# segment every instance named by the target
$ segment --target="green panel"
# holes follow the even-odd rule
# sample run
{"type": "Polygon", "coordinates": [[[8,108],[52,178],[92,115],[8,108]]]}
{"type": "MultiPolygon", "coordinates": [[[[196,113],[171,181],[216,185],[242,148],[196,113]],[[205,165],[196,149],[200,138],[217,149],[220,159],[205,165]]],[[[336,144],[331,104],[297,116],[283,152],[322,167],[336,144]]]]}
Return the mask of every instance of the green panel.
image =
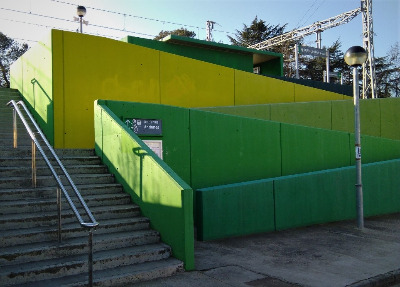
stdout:
{"type": "MultiPolygon", "coordinates": [[[[400,141],[376,137],[368,136],[361,136],[362,160],[363,163],[369,163],[388,160],[400,158],[400,141]]],[[[352,163],[354,163],[355,154],[354,147],[354,136],[352,133],[351,137],[352,151],[352,163]]]]}
{"type": "Polygon", "coordinates": [[[263,63],[260,66],[261,74],[267,76],[283,76],[283,58],[279,57],[281,58],[276,58],[263,63]]]}
{"type": "Polygon", "coordinates": [[[395,139],[400,141],[400,130],[399,126],[400,122],[400,98],[388,98],[386,99],[379,99],[380,104],[381,120],[381,137],[395,139]]]}
{"type": "Polygon", "coordinates": [[[312,128],[286,124],[282,124],[281,130],[282,158],[282,175],[287,175],[327,169],[347,166],[350,164],[349,135],[348,133],[312,128]]]}
{"type": "Polygon", "coordinates": [[[222,186],[214,188],[209,188],[196,191],[197,212],[197,234],[199,240],[210,240],[236,236],[241,236],[255,233],[271,231],[275,230],[274,219],[273,181],[269,180],[259,181],[249,182],[242,184],[235,184],[222,186]]]}
{"type": "Polygon", "coordinates": [[[130,118],[158,119],[162,120],[162,128],[163,132],[162,136],[158,137],[140,136],[142,140],[154,139],[158,140],[162,140],[163,146],[163,160],[186,182],[190,183],[190,154],[189,131],[189,110],[187,109],[169,106],[152,104],[114,101],[107,101],[107,106],[122,120],[130,118]]]}
{"type": "Polygon", "coordinates": [[[259,119],[270,120],[271,116],[270,113],[270,109],[271,105],[248,105],[244,106],[235,106],[221,107],[217,107],[197,108],[200,110],[215,112],[225,114],[235,115],[239,116],[248,117],[256,119],[259,119]]]}
{"type": "MultiPolygon", "coordinates": [[[[360,101],[360,120],[361,134],[365,135],[369,135],[379,137],[381,136],[381,131],[380,108],[380,100],[376,99],[365,99],[360,101]]],[[[354,109],[353,112],[354,114],[354,109]]]]}
{"type": "Polygon", "coordinates": [[[344,100],[346,101],[332,101],[331,106],[332,104],[332,130],[342,131],[347,132],[353,132],[354,134],[354,108],[353,101],[349,100],[344,100]]]}
{"type": "Polygon", "coordinates": [[[354,186],[355,176],[355,167],[332,170],[279,178],[274,181],[275,193],[275,203],[276,229],[279,230],[322,223],[350,219],[355,217],[356,213],[356,207],[354,186]]]}
{"type": "Polygon", "coordinates": [[[400,177],[398,173],[400,169],[400,160],[392,160],[394,161],[381,162],[367,165],[363,165],[362,169],[363,179],[363,190],[364,214],[366,217],[391,213],[400,212],[400,177]]]}
{"type": "Polygon", "coordinates": [[[331,129],[331,101],[325,102],[310,102],[306,103],[284,104],[271,104],[271,120],[274,121],[289,123],[320,128],[331,129]]]}
{"type": "Polygon", "coordinates": [[[192,188],[195,189],[225,184],[234,183],[265,178],[271,177],[280,176],[280,125],[276,123],[265,121],[201,111],[191,109],[190,113],[191,131],[191,148],[192,188]]]}
{"type": "Polygon", "coordinates": [[[117,117],[104,105],[106,101],[97,101],[104,106],[95,106],[95,127],[96,151],[111,172],[115,174],[116,181],[123,185],[125,191],[131,195],[133,201],[139,205],[144,216],[148,217],[151,222],[151,226],[159,232],[163,241],[170,245],[174,256],[185,262],[185,269],[190,270],[194,269],[194,253],[193,214],[193,190],[181,179],[161,160],[131,131],[127,129],[121,120],[117,117]]]}

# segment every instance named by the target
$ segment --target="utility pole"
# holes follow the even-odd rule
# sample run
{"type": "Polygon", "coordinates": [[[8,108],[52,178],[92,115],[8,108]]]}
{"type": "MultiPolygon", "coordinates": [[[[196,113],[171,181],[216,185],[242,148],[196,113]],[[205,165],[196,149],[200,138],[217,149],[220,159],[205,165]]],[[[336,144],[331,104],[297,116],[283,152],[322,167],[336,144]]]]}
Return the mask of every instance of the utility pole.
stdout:
{"type": "Polygon", "coordinates": [[[372,4],[372,0],[362,0],[361,3],[362,20],[363,36],[363,47],[367,52],[367,59],[363,66],[363,81],[362,98],[377,98],[376,89],[375,63],[374,58],[373,32],[372,4]]]}
{"type": "Polygon", "coordinates": [[[213,41],[212,35],[212,31],[214,28],[214,24],[216,24],[216,22],[208,20],[206,23],[207,27],[206,25],[206,30],[207,34],[206,37],[206,41],[213,41]]]}

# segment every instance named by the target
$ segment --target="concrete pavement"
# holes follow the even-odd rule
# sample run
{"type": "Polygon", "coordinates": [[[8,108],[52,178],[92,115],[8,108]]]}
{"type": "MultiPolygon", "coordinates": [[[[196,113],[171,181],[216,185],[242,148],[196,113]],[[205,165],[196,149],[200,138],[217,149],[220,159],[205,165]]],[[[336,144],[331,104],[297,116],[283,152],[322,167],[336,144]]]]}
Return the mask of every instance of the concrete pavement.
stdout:
{"type": "Polygon", "coordinates": [[[179,274],[171,277],[135,284],[135,286],[164,287],[199,286],[226,287],[233,286],[237,287],[262,286],[282,287],[297,286],[399,286],[400,280],[400,213],[387,216],[365,219],[365,229],[361,232],[356,226],[356,221],[348,221],[314,226],[303,228],[207,242],[195,242],[195,258],[196,270],[179,274]]]}

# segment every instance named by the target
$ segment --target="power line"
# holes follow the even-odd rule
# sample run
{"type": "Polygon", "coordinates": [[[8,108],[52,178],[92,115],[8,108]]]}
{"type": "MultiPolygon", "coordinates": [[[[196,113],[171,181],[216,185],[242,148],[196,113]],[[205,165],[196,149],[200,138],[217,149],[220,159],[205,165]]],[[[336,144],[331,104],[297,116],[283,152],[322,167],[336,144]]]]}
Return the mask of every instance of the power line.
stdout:
{"type": "MultiPolygon", "coordinates": [[[[39,26],[48,28],[59,29],[58,27],[51,26],[35,23],[23,21],[15,20],[14,19],[0,18],[0,20],[3,20],[11,22],[20,23],[30,25],[39,26]]],[[[87,32],[89,33],[84,33],[86,34],[96,36],[100,36],[109,38],[114,39],[120,39],[119,37],[113,36],[112,35],[95,33],[87,32]]],[[[14,39],[32,42],[40,42],[37,40],[33,40],[15,37],[12,38],[14,39]]],[[[70,29],[64,29],[64,31],[75,32],[76,32],[76,30],[70,29]]]]}
{"type": "MultiPolygon", "coordinates": [[[[29,12],[12,9],[0,7],[0,9],[13,12],[31,15],[41,17],[47,18],[55,20],[68,22],[71,23],[75,23],[75,21],[61,18],[51,16],[40,14],[29,12]]],[[[99,28],[107,29],[116,31],[125,32],[141,35],[146,36],[153,37],[156,35],[152,35],[138,32],[111,27],[93,24],[91,24],[91,26],[99,28]]]]}
{"type": "MultiPolygon", "coordinates": [[[[125,17],[129,17],[141,19],[151,21],[160,22],[158,23],[168,24],[193,28],[205,30],[207,29],[204,27],[195,26],[187,24],[173,22],[154,18],[146,17],[135,15],[125,13],[104,9],[94,7],[86,6],[86,8],[103,12],[120,15],[125,17]]],[[[52,2],[56,2],[62,4],[74,6],[76,6],[76,4],[64,1],[56,0],[51,0],[52,2]]],[[[233,34],[233,33],[221,30],[215,30],[213,31],[229,34],[233,34]]]]}

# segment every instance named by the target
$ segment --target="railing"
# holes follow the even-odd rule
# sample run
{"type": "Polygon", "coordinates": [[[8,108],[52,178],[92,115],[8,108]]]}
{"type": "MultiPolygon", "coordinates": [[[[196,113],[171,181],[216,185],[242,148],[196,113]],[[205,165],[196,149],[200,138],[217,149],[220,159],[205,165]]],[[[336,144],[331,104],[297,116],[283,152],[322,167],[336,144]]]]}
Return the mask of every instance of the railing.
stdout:
{"type": "Polygon", "coordinates": [[[89,229],[89,238],[88,242],[89,250],[88,266],[89,282],[89,286],[93,286],[93,229],[99,225],[95,219],[75,185],[54,150],[51,146],[35,121],[22,100],[17,103],[13,100],[12,100],[6,104],[13,107],[13,142],[14,148],[17,148],[17,115],[19,116],[32,140],[32,185],[36,188],[36,148],[39,150],[57,183],[57,198],[58,220],[58,241],[61,242],[61,235],[62,231],[61,222],[61,191],[62,191],[75,216],[82,227],[89,229]],[[31,129],[24,116],[18,106],[22,106],[36,130],[36,133],[39,134],[42,139],[63,173],[74,192],[90,221],[91,222],[85,222],[75,205],[71,199],[60,178],[53,166],[44,152],[39,142],[36,138],[35,134],[31,129]]]}

